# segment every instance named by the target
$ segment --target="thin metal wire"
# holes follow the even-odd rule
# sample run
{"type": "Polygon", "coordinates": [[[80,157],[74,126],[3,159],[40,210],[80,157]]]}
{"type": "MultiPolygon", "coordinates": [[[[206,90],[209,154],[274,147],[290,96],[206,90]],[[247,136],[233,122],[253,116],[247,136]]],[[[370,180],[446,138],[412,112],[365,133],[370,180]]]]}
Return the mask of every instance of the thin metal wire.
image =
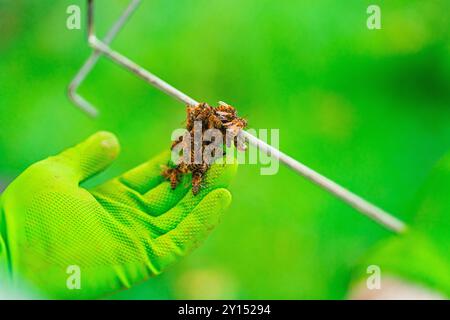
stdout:
{"type": "MultiPolygon", "coordinates": [[[[368,217],[394,232],[401,233],[405,231],[406,227],[404,223],[390,214],[315,171],[284,153],[245,131],[242,131],[242,135],[246,138],[248,142],[261,150],[267,154],[277,159],[298,173],[337,197],[368,217]]],[[[96,60],[100,52],[119,65],[132,72],[153,86],[172,97],[181,102],[188,105],[198,105],[197,101],[172,86],[158,77],[121,54],[110,48],[107,41],[101,41],[95,36],[94,26],[93,0],[88,0],[88,42],[97,54],[96,60]]],[[[85,76],[90,70],[96,61],[92,63],[89,60],[85,63],[91,66],[83,72],[78,72],[85,76]]],[[[79,99],[72,99],[76,104],[89,113],[90,108],[82,107],[79,99]]],[[[73,82],[79,85],[84,77],[75,78],[73,82]]],[[[125,21],[130,15],[123,15],[125,21]]],[[[110,37],[110,42],[117,32],[116,32],[110,37]]],[[[122,21],[119,28],[123,25],[124,21],[122,21]]]]}
{"type": "MultiPolygon", "coordinates": [[[[89,115],[95,118],[98,114],[98,110],[90,103],[80,95],[77,92],[80,85],[91,71],[97,62],[99,58],[103,53],[95,49],[69,85],[68,90],[68,95],[74,104],[89,115]]],[[[103,43],[109,45],[138,7],[141,1],[142,0],[132,0],[128,6],[119,18],[114,24],[103,39],[103,43]]],[[[94,17],[93,13],[88,15],[88,33],[89,35],[94,33],[94,25],[93,21],[94,17]]]]}

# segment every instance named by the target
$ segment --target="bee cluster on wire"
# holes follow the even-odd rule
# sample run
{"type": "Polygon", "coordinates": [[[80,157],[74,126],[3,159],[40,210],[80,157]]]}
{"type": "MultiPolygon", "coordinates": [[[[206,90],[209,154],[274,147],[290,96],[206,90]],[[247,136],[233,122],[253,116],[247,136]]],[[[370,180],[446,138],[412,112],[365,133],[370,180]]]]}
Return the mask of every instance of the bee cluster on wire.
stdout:
{"type": "Polygon", "coordinates": [[[186,110],[187,115],[186,124],[186,133],[173,142],[171,149],[179,148],[179,154],[184,153],[177,161],[174,166],[167,165],[161,175],[171,183],[171,188],[175,189],[181,181],[182,176],[191,173],[192,175],[192,191],[194,195],[198,194],[201,188],[204,177],[214,160],[226,154],[222,146],[230,147],[232,143],[239,151],[246,151],[245,141],[240,137],[240,133],[247,125],[246,119],[239,117],[235,108],[220,101],[218,107],[213,107],[204,102],[194,106],[187,105],[186,110]],[[211,157],[205,156],[206,152],[205,148],[213,143],[220,144],[222,154],[216,154],[218,149],[213,149],[211,157]],[[212,139],[204,139],[205,133],[212,130],[216,130],[220,133],[221,141],[216,141],[212,139]]]}

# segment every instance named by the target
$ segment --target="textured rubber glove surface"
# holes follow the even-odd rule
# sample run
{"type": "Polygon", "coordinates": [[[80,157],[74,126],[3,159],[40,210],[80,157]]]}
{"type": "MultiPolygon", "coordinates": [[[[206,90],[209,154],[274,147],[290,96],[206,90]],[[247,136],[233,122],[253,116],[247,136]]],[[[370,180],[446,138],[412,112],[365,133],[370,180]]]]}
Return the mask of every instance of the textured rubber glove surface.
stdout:
{"type": "Polygon", "coordinates": [[[231,194],[225,189],[236,170],[236,165],[213,165],[207,174],[204,186],[196,197],[190,191],[190,177],[184,177],[180,186],[175,190],[170,190],[170,184],[161,178],[161,166],[168,164],[170,152],[164,153],[121,176],[91,190],[80,187],[80,183],[105,169],[119,154],[119,144],[114,135],[106,132],[99,132],[80,144],[58,155],[34,164],[21,174],[5,191],[1,198],[0,211],[0,260],[7,270],[11,283],[20,278],[25,279],[48,296],[59,298],[96,298],[133,285],[159,273],[167,266],[186,254],[208,235],[210,230],[216,226],[223,211],[231,201],[231,194]],[[70,265],[79,267],[81,278],[81,290],[69,290],[66,283],[68,278],[67,269],[70,265]]]}

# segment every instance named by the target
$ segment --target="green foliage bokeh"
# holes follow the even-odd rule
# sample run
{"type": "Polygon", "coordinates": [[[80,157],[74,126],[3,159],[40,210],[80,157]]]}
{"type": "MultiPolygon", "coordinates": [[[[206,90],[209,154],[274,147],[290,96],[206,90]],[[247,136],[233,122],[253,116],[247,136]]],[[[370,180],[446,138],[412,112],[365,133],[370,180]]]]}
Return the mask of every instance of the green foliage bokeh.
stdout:
{"type": "MultiPolygon", "coordinates": [[[[450,48],[449,1],[377,1],[382,11],[382,30],[368,30],[366,8],[372,1],[352,1],[186,0],[146,0],[113,43],[113,47],[196,99],[214,104],[220,99],[236,106],[241,114],[248,117],[251,128],[280,128],[280,148],[290,155],[407,221],[412,218],[411,203],[434,163],[450,147],[450,48]]],[[[261,176],[258,165],[242,165],[232,186],[233,202],[221,224],[202,247],[163,275],[115,296],[119,298],[246,298],[254,299],[345,298],[353,266],[372,246],[390,233],[283,166],[275,176],[261,176]]],[[[83,139],[97,130],[109,130],[118,135],[122,145],[122,154],[111,168],[91,183],[103,181],[144,161],[168,147],[172,130],[181,126],[185,115],[184,107],[105,58],[101,59],[79,91],[101,110],[98,119],[89,118],[73,106],[66,97],[66,86],[91,52],[86,41],[85,18],[82,14],[82,30],[66,29],[66,6],[77,3],[85,13],[85,0],[50,1],[0,0],[0,185],[5,186],[29,165],[83,139]]],[[[97,0],[96,5],[97,33],[102,36],[128,2],[97,0]]]]}

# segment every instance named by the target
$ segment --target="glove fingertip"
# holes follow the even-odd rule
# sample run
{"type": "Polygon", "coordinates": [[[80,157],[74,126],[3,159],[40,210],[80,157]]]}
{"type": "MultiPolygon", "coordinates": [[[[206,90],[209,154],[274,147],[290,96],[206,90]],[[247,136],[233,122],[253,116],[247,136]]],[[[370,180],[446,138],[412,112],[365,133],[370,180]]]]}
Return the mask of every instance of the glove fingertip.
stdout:
{"type": "Polygon", "coordinates": [[[91,136],[91,139],[98,143],[104,152],[104,154],[108,156],[113,159],[117,157],[117,156],[120,152],[120,144],[118,139],[116,135],[110,132],[106,131],[101,131],[91,136]]]}
{"type": "Polygon", "coordinates": [[[220,188],[211,192],[210,195],[214,198],[213,202],[219,204],[219,210],[223,210],[227,209],[230,205],[232,200],[232,196],[229,190],[224,188],[220,188]]]}

